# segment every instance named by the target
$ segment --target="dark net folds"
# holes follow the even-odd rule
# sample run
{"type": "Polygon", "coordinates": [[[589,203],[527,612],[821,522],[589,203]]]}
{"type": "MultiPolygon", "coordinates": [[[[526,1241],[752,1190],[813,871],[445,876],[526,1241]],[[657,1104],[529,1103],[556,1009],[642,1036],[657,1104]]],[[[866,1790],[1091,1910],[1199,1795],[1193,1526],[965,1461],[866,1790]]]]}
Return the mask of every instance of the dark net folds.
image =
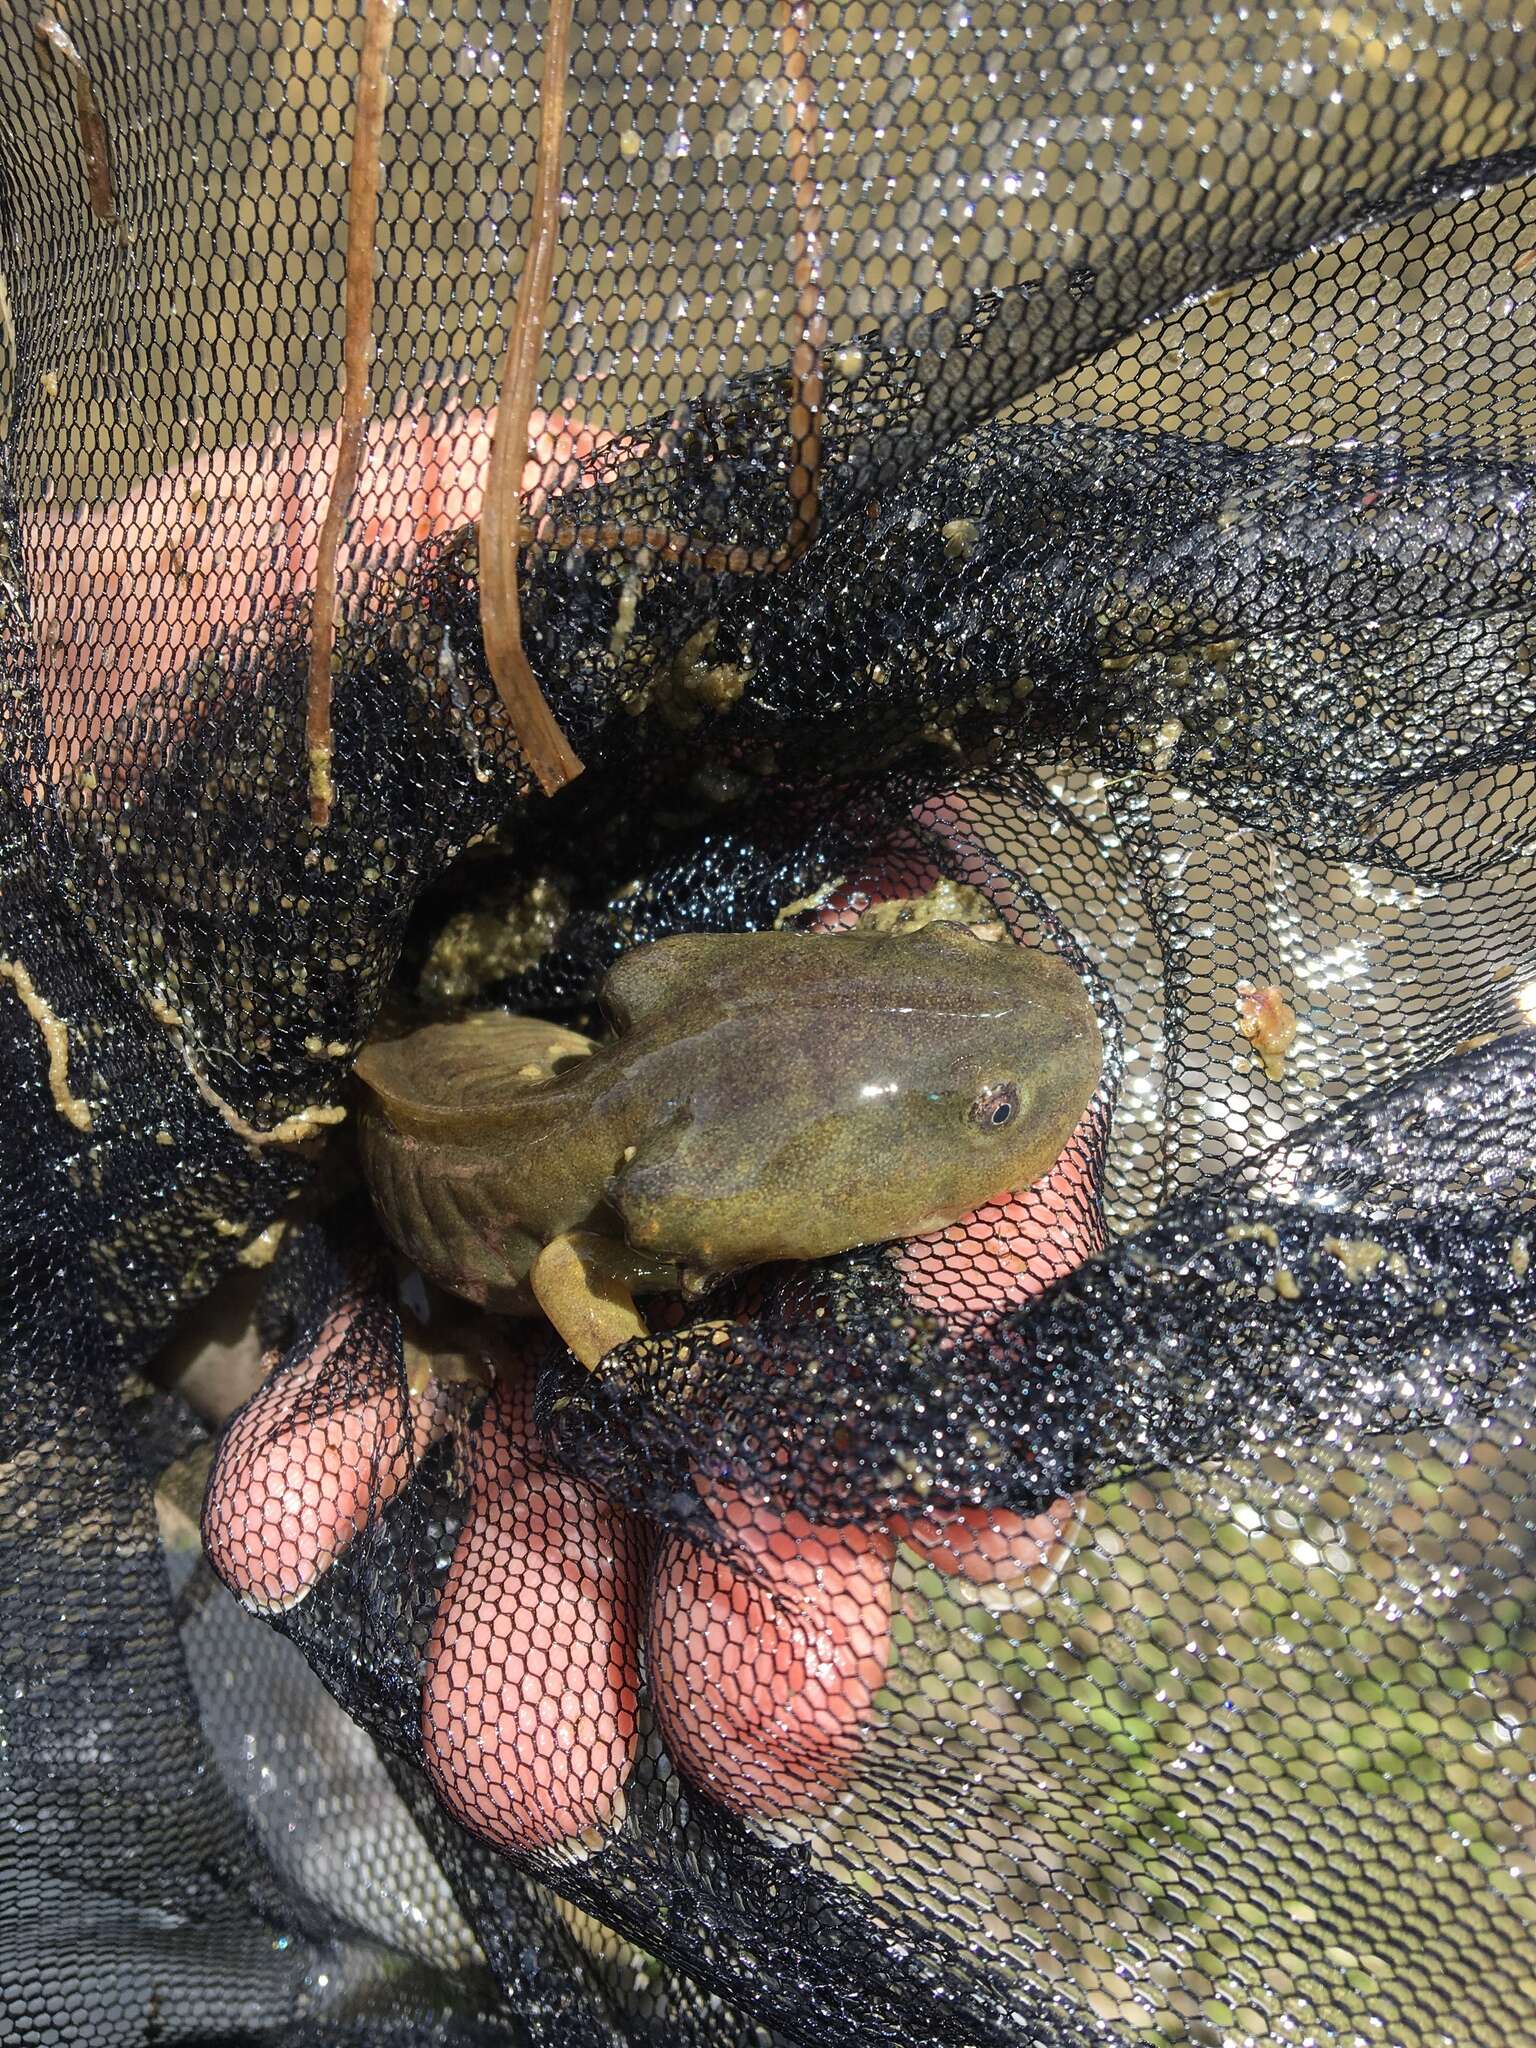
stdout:
{"type": "Polygon", "coordinates": [[[124,5],[0,17],[0,2042],[1032,2048],[1536,2048],[1536,628],[1536,20],[1522,4],[1241,9],[579,0],[568,37],[554,269],[522,478],[521,645],[584,775],[546,799],[497,698],[478,525],[535,209],[559,8],[323,4],[296,11],[124,5]],[[650,1333],[584,1373],[547,1329],[431,1299],[387,1247],[358,1176],[351,1063],[382,1020],[506,1006],[593,1034],[603,973],[629,947],[682,931],[825,930],[942,899],[990,940],[1055,952],[1088,989],[1106,1055],[1097,1095],[1047,1179],[928,1238],[759,1270],[647,1309],[650,1333]],[[331,512],[346,400],[363,415],[355,479],[331,512]],[[329,761],[314,769],[316,661],[330,680],[329,761]]]}

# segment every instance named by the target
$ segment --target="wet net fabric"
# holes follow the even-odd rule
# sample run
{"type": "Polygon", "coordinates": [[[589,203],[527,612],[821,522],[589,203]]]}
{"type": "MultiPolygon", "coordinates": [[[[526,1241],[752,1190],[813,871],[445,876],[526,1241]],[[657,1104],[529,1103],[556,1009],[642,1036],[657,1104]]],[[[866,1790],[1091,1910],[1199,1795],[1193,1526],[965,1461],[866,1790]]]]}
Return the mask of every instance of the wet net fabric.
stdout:
{"type": "Polygon", "coordinates": [[[0,2041],[1124,2045],[1536,2043],[1536,1467],[1532,1447],[1536,1122],[1536,687],[1532,671],[1536,89],[1521,7],[1144,12],[1043,6],[578,6],[569,61],[558,257],[523,496],[544,537],[520,556],[527,657],[587,773],[553,801],[534,789],[489,679],[476,526],[530,209],[546,19],[410,0],[388,50],[366,438],[340,554],[330,821],[310,822],[305,720],[319,543],[336,456],[361,13],[136,9],[0,20],[0,422],[3,438],[0,1150],[0,2041]],[[1049,948],[1083,978],[1106,1050],[1101,1089],[1047,1180],[930,1238],[757,1273],[651,1315],[652,1335],[585,1375],[542,1327],[424,1306],[389,1255],[356,1175],[349,1067],[382,1015],[502,1005],[591,1032],[602,974],[629,947],[680,931],[843,928],[948,885],[993,942],[1049,948]],[[795,513],[794,382],[805,211],[786,141],[799,59],[809,65],[826,328],[815,539],[774,567],[795,513]],[[220,1433],[153,1377],[233,1273],[269,1376],[220,1433]],[[562,525],[685,534],[696,553],[558,539],[562,525]]]}

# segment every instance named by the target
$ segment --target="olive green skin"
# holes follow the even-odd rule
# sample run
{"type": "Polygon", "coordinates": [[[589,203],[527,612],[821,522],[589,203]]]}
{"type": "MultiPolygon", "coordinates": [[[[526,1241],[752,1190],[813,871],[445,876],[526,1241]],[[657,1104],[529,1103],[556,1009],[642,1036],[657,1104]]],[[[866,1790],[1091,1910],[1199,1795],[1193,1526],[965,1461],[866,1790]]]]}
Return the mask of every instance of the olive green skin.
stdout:
{"type": "Polygon", "coordinates": [[[1055,953],[982,940],[959,924],[931,923],[912,935],[736,933],[674,936],[624,955],[606,977],[601,1002],[616,1035],[595,1047],[536,1021],[488,1012],[367,1048],[357,1068],[369,1093],[360,1124],[364,1168],[386,1229],[432,1280],[490,1307],[527,1308],[523,1279],[541,1247],[568,1232],[593,1232],[630,1248],[635,1291],[685,1284],[769,1260],[820,1258],[855,1246],[929,1233],[1045,1174],[1067,1143],[1100,1082],[1101,1048],[1096,1018],[1080,979],[1055,953]],[[990,1121],[1005,1083],[1018,1091],[1006,1124],[990,1121]]]}

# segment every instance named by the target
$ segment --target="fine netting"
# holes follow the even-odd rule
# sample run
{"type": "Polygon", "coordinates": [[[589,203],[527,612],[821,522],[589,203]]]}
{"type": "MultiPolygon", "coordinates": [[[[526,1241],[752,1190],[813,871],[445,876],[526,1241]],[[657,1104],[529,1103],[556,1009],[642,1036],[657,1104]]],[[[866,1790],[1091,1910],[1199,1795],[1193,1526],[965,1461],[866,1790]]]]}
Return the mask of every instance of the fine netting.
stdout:
{"type": "Polygon", "coordinates": [[[925,2044],[1536,2048],[1536,1274],[1535,87],[1528,8],[1223,9],[583,2],[570,28],[547,341],[535,354],[520,533],[491,463],[533,253],[554,9],[368,3],[288,14],[174,7],[0,15],[0,449],[3,453],[0,1316],[0,2042],[925,2044]],[[651,1334],[585,1374],[546,1327],[429,1298],[388,1249],[357,1173],[350,1065],[381,1021],[505,1006],[590,1034],[604,971],[648,939],[785,926],[813,935],[947,909],[993,943],[1055,954],[1089,991],[1104,1048],[1102,1083],[1050,1174],[931,1236],[752,1270],[696,1300],[647,1303],[651,1334]],[[501,705],[509,569],[518,645],[585,773],[546,799],[501,705]],[[344,401],[367,410],[352,491],[344,401]]]}

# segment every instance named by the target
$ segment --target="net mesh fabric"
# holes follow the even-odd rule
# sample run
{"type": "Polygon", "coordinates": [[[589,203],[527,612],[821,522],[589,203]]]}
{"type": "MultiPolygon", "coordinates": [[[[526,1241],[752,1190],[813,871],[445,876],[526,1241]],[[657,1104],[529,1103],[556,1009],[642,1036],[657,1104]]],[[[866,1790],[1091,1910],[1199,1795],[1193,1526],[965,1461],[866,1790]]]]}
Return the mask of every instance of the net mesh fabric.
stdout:
{"type": "MultiPolygon", "coordinates": [[[[546,19],[414,3],[395,22],[383,140],[368,434],[340,568],[331,821],[308,823],[305,697],[319,536],[334,464],[360,14],[141,9],[62,17],[77,66],[22,13],[0,19],[4,390],[3,1403],[0,2032],[20,2041],[1186,2043],[1536,2041],[1531,1208],[1536,1095],[1531,643],[1532,89],[1521,8],[1188,11],[881,5],[806,10],[828,329],[818,535],[776,572],[700,568],[625,547],[530,545],[520,568],[528,657],[588,772],[553,802],[532,789],[486,669],[475,522],[528,221],[546,19]],[[673,931],[833,926],[946,879],[979,894],[1006,940],[1060,951],[1090,989],[1107,1051],[1102,1089],[1048,1182],[929,1241],[753,1275],[585,1376],[534,1327],[419,1330],[350,1172],[347,1072],[387,1001],[503,1003],[581,1030],[615,956],[673,931]],[[143,1374],[275,1218],[288,1226],[254,1312],[272,1377],[219,1439],[143,1374]]],[[[781,8],[599,5],[575,14],[557,268],[524,501],[554,523],[664,527],[715,549],[773,552],[789,523],[797,231],[781,8]]]]}

